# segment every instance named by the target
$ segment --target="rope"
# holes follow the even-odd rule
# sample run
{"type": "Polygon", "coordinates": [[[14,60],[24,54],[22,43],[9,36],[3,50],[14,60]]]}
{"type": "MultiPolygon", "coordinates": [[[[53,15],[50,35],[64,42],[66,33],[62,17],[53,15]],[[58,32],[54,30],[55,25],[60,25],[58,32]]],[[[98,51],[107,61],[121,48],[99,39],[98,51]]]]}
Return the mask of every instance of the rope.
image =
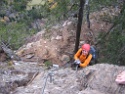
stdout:
{"type": "Polygon", "coordinates": [[[45,79],[45,81],[44,85],[42,89],[42,93],[40,94],[44,94],[44,92],[48,78],[49,76],[50,78],[50,83],[52,83],[53,79],[53,75],[54,73],[53,72],[59,68],[59,66],[54,64],[53,65],[53,66],[48,73],[45,79]]]}
{"type": "Polygon", "coordinates": [[[76,65],[76,69],[75,70],[77,75],[78,68],[78,65],[76,65]]]}
{"type": "Polygon", "coordinates": [[[48,74],[45,80],[44,87],[43,85],[42,93],[40,94],[44,94],[44,90],[45,90],[47,80],[49,75],[48,74]]]}

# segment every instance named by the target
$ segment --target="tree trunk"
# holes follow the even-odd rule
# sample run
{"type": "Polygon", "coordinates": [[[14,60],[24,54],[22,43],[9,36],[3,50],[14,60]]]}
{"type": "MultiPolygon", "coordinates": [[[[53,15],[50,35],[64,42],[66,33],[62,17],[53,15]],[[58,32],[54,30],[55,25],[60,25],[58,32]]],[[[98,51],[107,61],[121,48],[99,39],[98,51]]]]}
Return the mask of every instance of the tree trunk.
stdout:
{"type": "Polygon", "coordinates": [[[82,23],[83,16],[83,12],[85,1],[86,0],[80,0],[80,6],[78,16],[78,21],[77,26],[76,37],[75,44],[75,48],[74,52],[76,53],[78,49],[79,45],[80,36],[82,23]]]}

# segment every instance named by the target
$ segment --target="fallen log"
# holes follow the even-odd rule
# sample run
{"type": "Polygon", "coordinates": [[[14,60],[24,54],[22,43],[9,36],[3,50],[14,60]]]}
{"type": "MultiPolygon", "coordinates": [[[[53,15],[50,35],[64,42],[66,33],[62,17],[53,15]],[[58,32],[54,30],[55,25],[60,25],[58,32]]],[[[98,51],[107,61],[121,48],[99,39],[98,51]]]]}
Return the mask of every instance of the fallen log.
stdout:
{"type": "Polygon", "coordinates": [[[5,53],[7,54],[7,56],[13,60],[17,60],[18,61],[22,59],[17,55],[13,52],[15,51],[13,51],[9,48],[8,48],[2,41],[0,46],[5,53]]]}

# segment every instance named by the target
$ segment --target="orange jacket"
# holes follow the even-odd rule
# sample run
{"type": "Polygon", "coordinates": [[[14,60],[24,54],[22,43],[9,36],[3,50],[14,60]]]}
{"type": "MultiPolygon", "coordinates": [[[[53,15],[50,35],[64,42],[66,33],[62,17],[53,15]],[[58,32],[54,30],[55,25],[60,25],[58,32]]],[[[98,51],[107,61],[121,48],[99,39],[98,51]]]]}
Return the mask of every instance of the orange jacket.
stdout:
{"type": "Polygon", "coordinates": [[[90,62],[92,58],[92,55],[90,53],[88,57],[82,54],[81,53],[82,49],[80,48],[74,56],[75,61],[76,60],[79,59],[81,61],[80,66],[81,67],[86,67],[90,62]]]}

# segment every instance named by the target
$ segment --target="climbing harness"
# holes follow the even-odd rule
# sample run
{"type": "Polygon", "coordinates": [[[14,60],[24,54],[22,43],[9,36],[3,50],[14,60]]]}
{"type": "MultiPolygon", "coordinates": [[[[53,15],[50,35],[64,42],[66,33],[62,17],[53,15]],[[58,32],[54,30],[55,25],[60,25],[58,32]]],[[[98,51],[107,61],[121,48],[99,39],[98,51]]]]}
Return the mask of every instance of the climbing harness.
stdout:
{"type": "Polygon", "coordinates": [[[56,71],[59,67],[59,65],[53,64],[53,67],[49,70],[47,75],[45,79],[45,81],[42,89],[42,93],[40,94],[44,94],[44,92],[48,78],[50,77],[50,83],[51,83],[55,80],[53,79],[54,71],[56,71]]]}

